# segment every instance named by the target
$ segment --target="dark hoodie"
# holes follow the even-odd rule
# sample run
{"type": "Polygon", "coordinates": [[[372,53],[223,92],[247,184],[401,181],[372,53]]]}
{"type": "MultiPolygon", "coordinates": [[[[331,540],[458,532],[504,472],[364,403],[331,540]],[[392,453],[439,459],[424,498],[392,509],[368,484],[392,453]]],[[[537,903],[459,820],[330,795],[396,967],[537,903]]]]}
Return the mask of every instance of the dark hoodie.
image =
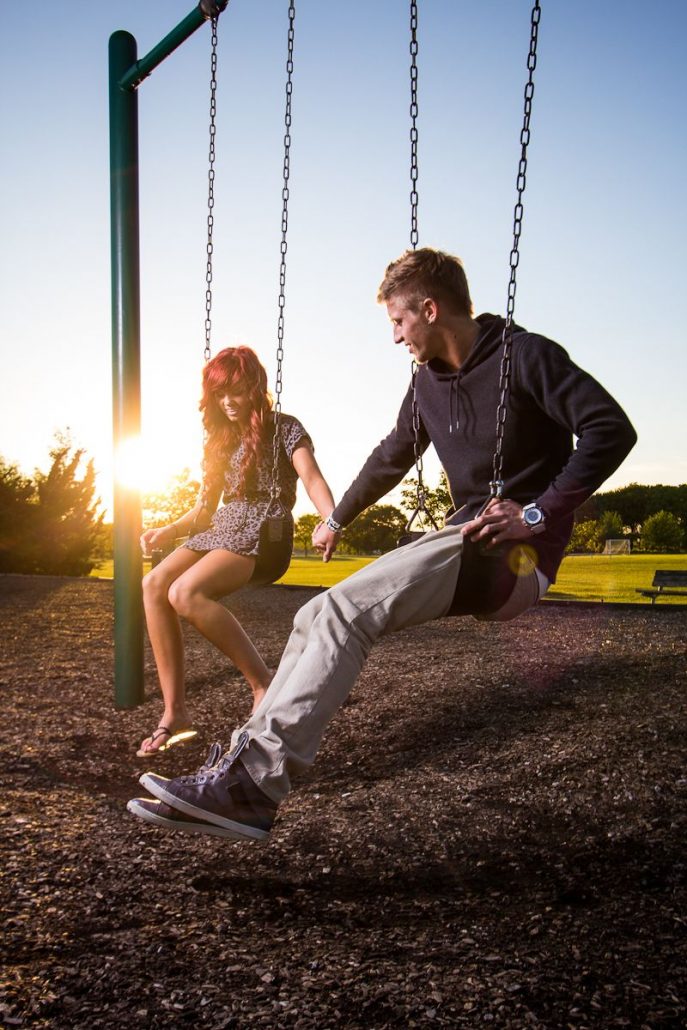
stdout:
{"type": "MultiPolygon", "coordinates": [[[[553,582],[572,531],[574,511],[616,470],[636,441],[636,433],[621,407],[594,378],[575,365],[562,347],[548,339],[515,326],[513,337],[512,372],[503,446],[504,496],[523,505],[535,501],[546,513],[546,531],[531,538],[542,573],[553,582]],[[573,450],[573,433],[578,443],[573,450]]],[[[442,362],[432,361],[418,369],[416,388],[421,423],[420,438],[423,452],[432,443],[447,474],[453,504],[458,513],[450,522],[464,522],[474,517],[489,496],[495,438],[504,319],[486,313],[476,319],[482,329],[466,362],[458,371],[447,371],[442,362]]],[[[410,387],[403,401],[394,430],[375,448],[335,509],[332,517],[344,526],[399,483],[414,465],[414,437],[412,423],[412,394],[410,387]]]]}

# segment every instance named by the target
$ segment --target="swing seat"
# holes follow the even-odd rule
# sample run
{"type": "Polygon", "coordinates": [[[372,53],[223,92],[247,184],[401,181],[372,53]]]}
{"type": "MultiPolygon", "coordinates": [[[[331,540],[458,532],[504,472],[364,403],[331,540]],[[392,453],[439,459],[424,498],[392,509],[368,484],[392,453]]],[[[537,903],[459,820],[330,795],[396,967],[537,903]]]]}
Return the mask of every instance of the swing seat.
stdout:
{"type": "MultiPolygon", "coordinates": [[[[517,562],[512,554],[514,548],[504,545],[488,549],[483,543],[474,541],[469,537],[464,537],[460,570],[453,600],[447,616],[458,616],[471,615],[476,617],[491,615],[503,607],[514,589],[517,579],[517,562]]],[[[406,532],[398,540],[397,547],[401,547],[423,537],[426,530],[413,530],[409,527],[417,514],[416,511],[406,528],[406,532]]],[[[445,525],[459,525],[462,519],[456,518],[463,510],[456,512],[450,509],[446,516],[445,525]]]]}
{"type": "Polygon", "coordinates": [[[418,539],[422,538],[425,534],[425,530],[411,530],[405,532],[398,538],[396,546],[399,548],[411,543],[418,539]]]}
{"type": "Polygon", "coordinates": [[[480,543],[464,537],[461,565],[453,601],[447,615],[452,616],[470,615],[475,616],[487,616],[493,614],[505,605],[515,586],[517,579],[516,569],[518,564],[511,552],[519,546],[514,543],[514,547],[500,547],[491,551],[485,549],[480,543]]]}
{"type": "Polygon", "coordinates": [[[253,573],[249,582],[251,586],[261,586],[273,583],[284,575],[288,568],[291,560],[293,548],[293,520],[284,515],[273,515],[265,518],[260,528],[260,533],[257,557],[253,573]]]}

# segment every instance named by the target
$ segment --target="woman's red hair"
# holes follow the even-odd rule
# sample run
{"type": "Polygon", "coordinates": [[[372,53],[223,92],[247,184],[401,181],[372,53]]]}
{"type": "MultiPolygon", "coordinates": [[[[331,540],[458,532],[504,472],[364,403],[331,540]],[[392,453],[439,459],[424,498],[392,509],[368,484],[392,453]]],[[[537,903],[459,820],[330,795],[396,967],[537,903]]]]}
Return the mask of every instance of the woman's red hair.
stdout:
{"type": "Polygon", "coordinates": [[[203,466],[205,488],[222,484],[229,459],[243,440],[245,449],[241,467],[240,491],[246,489],[260,451],[265,441],[265,425],[272,406],[272,399],[267,388],[267,374],[252,348],[241,346],[222,350],[206,364],[203,371],[202,394],[200,405],[206,437],[203,466]],[[242,427],[228,420],[217,401],[216,392],[228,388],[247,393],[251,409],[248,425],[242,427]]]}

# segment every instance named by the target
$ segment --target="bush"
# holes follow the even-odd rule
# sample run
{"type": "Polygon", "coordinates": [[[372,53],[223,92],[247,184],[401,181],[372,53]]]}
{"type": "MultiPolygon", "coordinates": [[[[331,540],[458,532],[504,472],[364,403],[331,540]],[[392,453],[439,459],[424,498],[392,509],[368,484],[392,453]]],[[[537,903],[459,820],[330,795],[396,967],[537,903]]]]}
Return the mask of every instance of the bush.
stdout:
{"type": "Polygon", "coordinates": [[[599,525],[599,521],[594,519],[576,523],[569,543],[566,549],[567,553],[599,553],[603,547],[603,543],[600,538],[599,525]]]}
{"type": "Polygon", "coordinates": [[[55,445],[50,452],[52,463],[47,474],[37,470],[33,480],[19,473],[17,467],[8,465],[0,459],[0,571],[11,572],[74,575],[87,575],[93,567],[98,549],[102,548],[103,514],[98,514],[99,501],[95,496],[95,473],[92,460],[87,461],[84,472],[80,475],[84,452],[81,448],[74,449],[67,438],[58,434],[55,445]]]}
{"type": "Polygon", "coordinates": [[[30,571],[26,566],[29,559],[28,554],[33,533],[33,524],[36,511],[36,490],[34,482],[22,474],[16,465],[10,465],[0,458],[0,572],[15,572],[30,571]]]}
{"type": "Polygon", "coordinates": [[[406,520],[402,512],[393,505],[372,505],[357,517],[353,523],[345,529],[343,539],[347,548],[358,554],[368,554],[384,552],[394,549],[405,528],[406,520]]]}
{"type": "Polygon", "coordinates": [[[319,515],[309,513],[300,516],[295,522],[294,533],[294,543],[301,546],[304,556],[307,555],[312,548],[312,534],[315,528],[321,521],[319,515]]]}
{"type": "Polygon", "coordinates": [[[678,551],[682,548],[684,537],[683,527],[679,518],[667,511],[660,511],[647,518],[642,527],[641,536],[641,546],[643,550],[651,552],[660,552],[678,551]]]}
{"type": "Polygon", "coordinates": [[[607,538],[616,539],[623,537],[624,530],[621,517],[617,512],[609,511],[603,513],[599,519],[588,519],[575,524],[570,542],[565,553],[602,553],[607,538]]]}

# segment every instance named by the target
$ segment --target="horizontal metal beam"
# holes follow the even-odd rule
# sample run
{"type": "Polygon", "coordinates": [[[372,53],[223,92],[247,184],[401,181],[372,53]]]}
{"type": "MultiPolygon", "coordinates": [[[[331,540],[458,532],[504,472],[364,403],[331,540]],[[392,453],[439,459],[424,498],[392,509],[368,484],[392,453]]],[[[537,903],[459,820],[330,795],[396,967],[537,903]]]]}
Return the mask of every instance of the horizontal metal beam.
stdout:
{"type": "Polygon", "coordinates": [[[145,78],[164,60],[210,18],[218,16],[226,7],[230,0],[200,0],[198,6],[191,12],[146,55],[131,66],[119,81],[119,88],[126,90],[136,89],[145,78]]]}

